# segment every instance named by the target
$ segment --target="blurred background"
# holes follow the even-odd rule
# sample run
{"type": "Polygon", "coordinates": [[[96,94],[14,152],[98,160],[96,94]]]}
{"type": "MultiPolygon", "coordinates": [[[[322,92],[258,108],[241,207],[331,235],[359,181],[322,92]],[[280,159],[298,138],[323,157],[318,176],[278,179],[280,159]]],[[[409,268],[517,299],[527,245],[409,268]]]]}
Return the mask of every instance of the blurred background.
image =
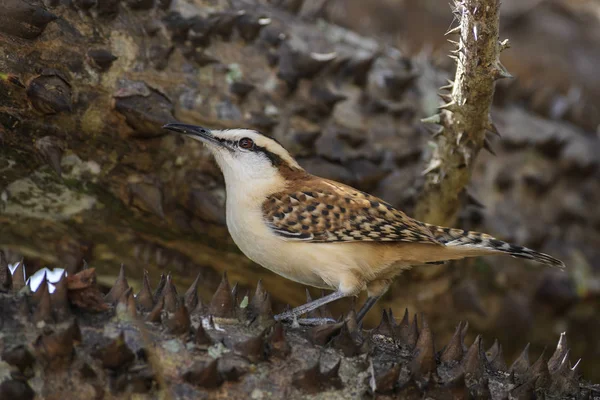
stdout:
{"type": "MultiPolygon", "coordinates": [[[[113,283],[120,264],[124,262],[130,283],[138,286],[145,268],[156,283],[161,273],[171,272],[183,289],[200,273],[203,300],[208,301],[224,270],[243,292],[251,290],[260,278],[273,297],[276,310],[305,302],[305,289],[252,264],[236,249],[224,225],[224,190],[221,175],[204,149],[158,129],[163,122],[174,119],[214,127],[254,127],[280,140],[309,172],[335,179],[375,194],[412,215],[429,152],[430,133],[418,120],[432,114],[440,103],[436,92],[455,71],[444,34],[454,21],[447,0],[335,0],[314,2],[190,1],[158,2],[151,10],[139,5],[113,15],[79,1],[38,2],[55,16],[32,40],[10,26],[1,28],[0,94],[0,246],[11,263],[24,258],[29,272],[47,265],[77,271],[87,260],[107,286],[113,283]],[[363,60],[345,68],[301,69],[302,53],[327,51],[363,60]],[[228,37],[204,28],[211,15],[224,15],[243,6],[251,17],[228,37]]],[[[457,226],[480,231],[560,257],[568,266],[565,273],[506,257],[487,257],[438,266],[421,267],[401,275],[367,320],[367,327],[375,327],[385,306],[400,318],[406,309],[427,314],[439,350],[446,344],[459,321],[470,321],[470,339],[481,332],[487,347],[498,337],[509,364],[529,341],[532,362],[545,346],[554,347],[561,332],[567,331],[572,363],[582,356],[583,375],[590,380],[600,380],[595,361],[600,354],[600,300],[600,16],[600,3],[589,0],[505,0],[502,5],[501,38],[509,38],[512,48],[502,53],[502,62],[516,79],[498,82],[492,116],[502,136],[491,141],[496,154],[480,153],[457,226]]],[[[331,306],[334,315],[346,311],[351,303],[342,301],[331,306]]],[[[311,288],[313,298],[321,294],[311,288]]]]}

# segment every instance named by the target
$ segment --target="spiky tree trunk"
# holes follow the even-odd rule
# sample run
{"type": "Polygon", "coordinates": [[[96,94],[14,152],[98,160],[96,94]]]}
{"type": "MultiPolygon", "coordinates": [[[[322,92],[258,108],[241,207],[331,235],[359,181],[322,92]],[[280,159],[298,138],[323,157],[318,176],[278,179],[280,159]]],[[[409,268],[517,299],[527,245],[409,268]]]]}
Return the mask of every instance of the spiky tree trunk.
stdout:
{"type": "MultiPolygon", "coordinates": [[[[163,276],[153,293],[147,273],[139,294],[134,298],[123,269],[108,294],[103,297],[95,284],[95,270],[88,269],[61,279],[51,295],[46,279],[33,294],[25,286],[25,270],[21,263],[12,275],[0,252],[0,398],[18,400],[47,399],[129,399],[137,395],[147,399],[245,399],[249,398],[294,399],[316,398],[339,399],[376,397],[381,399],[404,398],[466,399],[543,398],[583,398],[595,392],[579,380],[576,367],[571,368],[564,334],[551,358],[545,353],[531,366],[527,347],[510,368],[506,367],[501,345],[496,341],[486,352],[480,335],[467,347],[464,338],[468,325],[459,324],[450,342],[443,348],[435,349],[433,334],[424,316],[410,322],[408,310],[400,323],[386,311],[377,329],[365,332],[357,324],[354,311],[350,311],[342,321],[307,329],[273,322],[270,295],[259,285],[251,299],[230,287],[226,275],[208,305],[199,300],[196,281],[182,297],[178,295],[171,276],[163,276]]],[[[326,310],[320,309],[318,316],[326,315],[326,310]]]]}
{"type": "Polygon", "coordinates": [[[426,169],[426,183],[416,209],[417,217],[430,223],[446,226],[452,225],[456,220],[477,154],[484,146],[490,149],[485,137],[487,132],[498,133],[490,117],[490,113],[496,80],[511,77],[500,61],[500,52],[508,46],[507,41],[499,42],[499,0],[456,0],[453,6],[458,25],[447,33],[458,36],[458,41],[450,40],[456,47],[451,57],[456,60],[456,71],[454,80],[440,89],[451,93],[439,95],[444,101],[439,113],[422,121],[439,126],[436,132],[432,156],[426,169]]]}

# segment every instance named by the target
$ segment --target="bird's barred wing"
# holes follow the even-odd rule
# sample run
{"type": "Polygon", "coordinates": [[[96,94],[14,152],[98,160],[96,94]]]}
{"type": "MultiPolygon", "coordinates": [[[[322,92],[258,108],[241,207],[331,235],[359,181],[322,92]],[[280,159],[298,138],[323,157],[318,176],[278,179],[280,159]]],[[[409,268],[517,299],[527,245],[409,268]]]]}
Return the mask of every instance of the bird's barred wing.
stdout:
{"type": "Polygon", "coordinates": [[[262,209],[266,223],[275,233],[287,240],[295,240],[313,242],[397,241],[440,244],[424,223],[414,220],[390,205],[375,197],[339,183],[322,179],[307,185],[298,186],[269,196],[263,204],[262,209]]]}

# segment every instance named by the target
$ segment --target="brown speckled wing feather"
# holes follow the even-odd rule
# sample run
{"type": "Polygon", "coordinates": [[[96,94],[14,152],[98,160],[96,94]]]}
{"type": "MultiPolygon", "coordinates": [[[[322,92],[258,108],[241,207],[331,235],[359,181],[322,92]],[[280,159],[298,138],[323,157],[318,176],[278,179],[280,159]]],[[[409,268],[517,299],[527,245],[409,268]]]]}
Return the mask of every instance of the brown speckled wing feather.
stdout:
{"type": "Polygon", "coordinates": [[[393,241],[439,244],[425,224],[415,220],[380,199],[345,185],[313,176],[310,180],[295,184],[286,190],[269,196],[262,205],[265,221],[275,233],[289,240],[297,240],[315,242],[393,241]]]}

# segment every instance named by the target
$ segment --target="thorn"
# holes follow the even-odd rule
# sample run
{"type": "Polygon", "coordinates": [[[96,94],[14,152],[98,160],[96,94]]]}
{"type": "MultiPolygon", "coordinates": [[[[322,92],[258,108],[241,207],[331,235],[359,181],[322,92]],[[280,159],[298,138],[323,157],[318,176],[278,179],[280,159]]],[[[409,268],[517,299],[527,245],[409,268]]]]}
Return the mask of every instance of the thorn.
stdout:
{"type": "Polygon", "coordinates": [[[74,343],[77,339],[81,340],[81,333],[75,321],[74,323],[62,332],[51,332],[43,333],[37,337],[33,344],[36,355],[38,355],[49,364],[56,369],[65,365],[70,364],[74,354],[74,343]]]}
{"type": "Polygon", "coordinates": [[[113,340],[105,347],[98,350],[92,354],[93,357],[99,359],[102,363],[103,368],[110,369],[114,371],[127,368],[134,360],[136,356],[127,345],[125,339],[124,332],[121,332],[118,337],[113,340]]]}
{"type": "Polygon", "coordinates": [[[146,312],[150,312],[154,307],[154,300],[152,294],[152,290],[150,284],[148,272],[147,270],[144,270],[142,285],[142,287],[140,291],[136,297],[137,302],[142,311],[146,312]]]}
{"type": "Polygon", "coordinates": [[[440,87],[439,89],[441,90],[445,90],[452,91],[453,89],[453,83],[453,82],[446,85],[440,87]]]}
{"type": "Polygon", "coordinates": [[[463,369],[465,373],[467,378],[472,377],[479,380],[483,375],[483,361],[481,356],[482,350],[482,342],[481,337],[482,336],[478,335],[473,343],[468,350],[463,360],[463,369]]]}
{"type": "Polygon", "coordinates": [[[105,297],[105,301],[111,304],[116,304],[120,297],[129,287],[125,274],[125,269],[123,264],[121,264],[120,271],[118,276],[113,286],[105,297]]]}
{"type": "Polygon", "coordinates": [[[434,347],[433,336],[427,321],[423,314],[421,314],[421,322],[422,326],[415,348],[416,354],[411,367],[411,371],[416,378],[425,378],[425,380],[429,381],[430,375],[436,368],[435,357],[435,351],[434,347]]]}
{"type": "Polygon", "coordinates": [[[455,112],[459,110],[459,107],[455,101],[451,101],[451,102],[444,104],[438,107],[438,109],[445,110],[447,110],[451,112],[455,112]]]}
{"type": "Polygon", "coordinates": [[[453,28],[448,30],[445,34],[445,36],[447,36],[453,34],[460,33],[461,29],[460,25],[457,26],[453,28]]]}
{"type": "Polygon", "coordinates": [[[170,313],[174,312],[179,308],[180,300],[175,286],[172,280],[172,275],[169,273],[166,278],[166,283],[164,289],[162,293],[162,297],[164,298],[164,310],[170,313]]]}
{"type": "Polygon", "coordinates": [[[503,358],[502,347],[499,343],[497,339],[495,339],[494,343],[490,349],[486,353],[486,358],[492,368],[496,371],[501,371],[503,372],[507,370],[507,367],[505,363],[503,358]]]}
{"type": "Polygon", "coordinates": [[[529,351],[530,343],[528,343],[517,359],[514,361],[509,370],[509,372],[514,372],[517,377],[527,374],[530,365],[529,358],[529,351]]]}
{"type": "Polygon", "coordinates": [[[53,322],[52,309],[50,296],[48,284],[44,285],[41,285],[36,292],[37,293],[41,291],[34,314],[33,315],[33,320],[35,323],[42,322],[50,323],[53,322]]]}
{"type": "Polygon", "coordinates": [[[232,288],[231,291],[231,296],[233,300],[234,305],[237,306],[239,305],[238,298],[238,294],[239,290],[238,286],[238,282],[236,282],[232,288]]]}
{"type": "Polygon", "coordinates": [[[181,303],[170,319],[166,321],[166,325],[169,333],[176,335],[181,335],[188,334],[190,330],[191,323],[189,314],[188,310],[185,305],[181,303]]]}
{"type": "Polygon", "coordinates": [[[57,321],[63,321],[71,315],[71,311],[68,299],[68,290],[66,272],[64,270],[60,277],[58,282],[55,283],[55,290],[50,296],[54,314],[57,321]]]}
{"type": "Polygon", "coordinates": [[[372,332],[372,334],[377,334],[387,336],[394,338],[394,328],[390,320],[387,310],[383,308],[381,320],[379,324],[372,332]]]}
{"type": "Polygon", "coordinates": [[[417,318],[415,313],[414,319],[412,324],[409,324],[409,317],[408,310],[406,307],[404,316],[401,322],[397,328],[398,330],[398,334],[397,336],[402,343],[411,348],[413,348],[416,344],[418,336],[417,318]]]}
{"type": "MultiPolygon", "coordinates": [[[[15,293],[19,292],[26,284],[27,276],[26,278],[25,267],[22,259],[17,265],[12,276],[12,291],[15,293]]],[[[0,282],[0,291],[2,286],[0,282]]],[[[0,265],[0,269],[2,268],[0,265]]],[[[0,280],[1,282],[1,277],[0,280]]]]}
{"type": "Polygon", "coordinates": [[[306,393],[315,394],[323,391],[331,387],[340,389],[343,386],[338,374],[341,361],[341,358],[329,371],[321,373],[320,368],[320,360],[314,366],[302,371],[295,373],[293,379],[293,385],[306,393]]]}
{"type": "Polygon", "coordinates": [[[194,281],[184,295],[184,302],[186,307],[191,311],[195,310],[197,306],[199,301],[198,296],[198,288],[200,281],[201,274],[199,273],[194,281]]]}
{"type": "Polygon", "coordinates": [[[133,297],[133,288],[129,287],[121,296],[117,302],[116,307],[116,311],[117,315],[128,315],[134,318],[137,314],[137,309],[136,311],[135,301],[133,297]]]}
{"type": "Polygon", "coordinates": [[[209,308],[209,312],[215,317],[226,318],[233,318],[235,315],[235,306],[232,299],[231,294],[231,289],[227,278],[227,274],[224,272],[222,280],[220,284],[212,298],[209,308]]]}
{"type": "Polygon", "coordinates": [[[164,297],[160,297],[152,310],[146,317],[146,321],[154,323],[159,323],[161,320],[161,315],[163,310],[164,304],[164,297]]]}
{"type": "Polygon", "coordinates": [[[492,76],[494,80],[505,79],[510,79],[514,78],[500,62],[497,62],[495,68],[492,69],[492,76]]]}
{"type": "Polygon", "coordinates": [[[444,349],[440,357],[441,362],[460,361],[463,356],[463,352],[461,336],[462,322],[460,322],[457,326],[453,335],[453,336],[448,344],[444,349]]]}
{"type": "Polygon", "coordinates": [[[266,329],[260,333],[256,336],[235,344],[234,349],[241,355],[248,359],[250,362],[255,363],[265,360],[266,356],[265,345],[264,340],[266,329]]]}
{"type": "Polygon", "coordinates": [[[332,342],[335,349],[341,350],[345,357],[354,357],[360,353],[360,346],[358,346],[350,332],[347,322],[344,321],[339,334],[333,338],[332,342]]]}
{"type": "Polygon", "coordinates": [[[439,93],[438,92],[438,97],[444,101],[444,102],[449,103],[452,101],[452,96],[451,94],[439,93]]]}
{"type": "Polygon", "coordinates": [[[491,145],[490,141],[486,138],[485,137],[483,146],[485,150],[486,150],[490,153],[495,156],[497,155],[491,146],[491,145]]]}
{"type": "Polygon", "coordinates": [[[154,294],[154,303],[155,305],[158,301],[161,296],[162,298],[162,293],[165,287],[167,279],[166,274],[162,273],[158,285],[154,294]]]}
{"type": "Polygon", "coordinates": [[[208,389],[220,386],[224,382],[218,371],[217,365],[218,359],[208,362],[197,362],[187,371],[183,375],[184,380],[194,385],[208,389]]]}
{"type": "Polygon", "coordinates": [[[342,327],[343,323],[338,323],[334,324],[330,324],[315,326],[309,330],[309,337],[312,343],[318,345],[325,345],[331,340],[333,336],[337,335],[340,331],[342,327]]]}
{"type": "Polygon", "coordinates": [[[535,363],[531,367],[531,371],[532,377],[536,382],[536,387],[547,387],[550,382],[550,373],[548,367],[548,358],[546,354],[546,347],[543,351],[535,363]]]}
{"type": "Polygon", "coordinates": [[[509,42],[509,40],[508,38],[499,42],[500,48],[500,52],[504,51],[505,50],[510,48],[511,46],[509,42]]]}
{"type": "Polygon", "coordinates": [[[248,310],[253,317],[259,317],[262,319],[266,319],[270,320],[273,316],[271,300],[270,295],[264,288],[262,284],[262,280],[259,280],[256,288],[255,293],[249,305],[248,310]]]}
{"type": "Polygon", "coordinates": [[[567,346],[566,332],[561,333],[561,334],[555,351],[548,361],[548,369],[552,375],[560,366],[564,358],[568,351],[567,346]]]}
{"type": "Polygon", "coordinates": [[[385,394],[393,392],[397,386],[398,380],[401,370],[400,364],[396,364],[388,370],[376,377],[374,377],[374,390],[376,393],[385,394]]]}
{"type": "Polygon", "coordinates": [[[421,120],[422,123],[431,124],[437,124],[437,125],[441,124],[441,113],[440,115],[439,113],[429,117],[423,118],[421,120]]]}
{"type": "Polygon", "coordinates": [[[268,344],[269,348],[269,354],[270,354],[280,359],[285,359],[291,352],[291,348],[285,337],[285,332],[283,328],[283,324],[281,322],[277,322],[273,327],[273,330],[269,338],[268,344]]]}
{"type": "Polygon", "coordinates": [[[488,120],[488,124],[487,124],[485,129],[497,136],[500,137],[502,137],[501,136],[496,126],[493,122],[489,121],[488,120]]]}
{"type": "Polygon", "coordinates": [[[48,290],[48,286],[47,275],[45,271],[40,282],[40,283],[36,291],[32,293],[32,297],[33,303],[37,304],[42,296],[44,290],[48,290]]]}
{"type": "Polygon", "coordinates": [[[196,345],[202,348],[206,348],[211,345],[212,345],[213,341],[207,333],[205,329],[203,328],[202,323],[200,323],[194,333],[194,341],[196,345]]]}

